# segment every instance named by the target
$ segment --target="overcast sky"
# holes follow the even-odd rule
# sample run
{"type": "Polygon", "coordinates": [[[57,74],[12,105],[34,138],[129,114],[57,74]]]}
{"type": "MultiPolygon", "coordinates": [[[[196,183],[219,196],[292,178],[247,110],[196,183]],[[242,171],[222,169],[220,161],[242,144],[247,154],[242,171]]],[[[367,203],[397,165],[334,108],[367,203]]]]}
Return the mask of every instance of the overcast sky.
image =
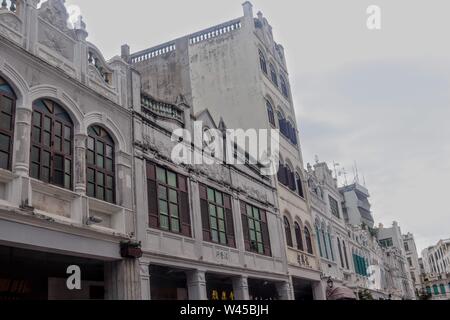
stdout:
{"type": "MultiPolygon", "coordinates": [[[[403,232],[414,232],[419,251],[443,238],[450,238],[449,194],[450,174],[450,91],[450,0],[253,0],[255,15],[260,9],[273,27],[276,41],[285,47],[299,125],[305,162],[314,163],[315,155],[331,165],[334,160],[346,168],[348,183],[353,181],[353,163],[357,161],[361,179],[363,175],[370,193],[375,220],[389,227],[394,219],[399,222],[403,232]],[[382,8],[382,31],[369,31],[366,27],[366,8],[373,3],[382,8]]],[[[100,0],[66,0],[67,5],[79,5],[90,35],[89,40],[98,46],[108,58],[120,53],[120,46],[127,42],[134,52],[202,29],[241,16],[243,0],[146,0],[121,1],[100,0]]]]}

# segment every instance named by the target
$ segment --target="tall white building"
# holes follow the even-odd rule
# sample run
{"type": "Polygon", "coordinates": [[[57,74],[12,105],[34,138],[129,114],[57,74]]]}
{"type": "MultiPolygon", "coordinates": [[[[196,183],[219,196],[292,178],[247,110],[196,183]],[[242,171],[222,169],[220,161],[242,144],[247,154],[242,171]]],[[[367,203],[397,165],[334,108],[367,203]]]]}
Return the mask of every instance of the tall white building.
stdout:
{"type": "Polygon", "coordinates": [[[440,239],[438,243],[423,250],[421,259],[423,264],[422,282],[423,292],[425,294],[430,298],[434,300],[450,300],[450,239],[440,239]]]}
{"type": "Polygon", "coordinates": [[[411,279],[413,283],[416,295],[417,296],[422,288],[421,278],[421,274],[419,262],[419,257],[413,234],[409,233],[403,236],[404,246],[407,260],[407,264],[411,275],[411,279]]]}

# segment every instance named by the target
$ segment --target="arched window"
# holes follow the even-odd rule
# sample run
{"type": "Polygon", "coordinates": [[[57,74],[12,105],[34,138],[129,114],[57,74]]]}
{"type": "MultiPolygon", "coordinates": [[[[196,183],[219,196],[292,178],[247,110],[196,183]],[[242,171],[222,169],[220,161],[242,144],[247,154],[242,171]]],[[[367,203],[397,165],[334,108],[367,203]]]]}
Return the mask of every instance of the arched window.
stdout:
{"type": "Polygon", "coordinates": [[[328,232],[328,238],[330,251],[331,255],[331,259],[334,261],[335,260],[334,255],[332,238],[330,232],[328,232]]]}
{"type": "Polygon", "coordinates": [[[95,125],[88,128],[87,153],[87,196],[108,202],[113,203],[115,202],[115,165],[114,161],[115,149],[115,145],[113,139],[107,131],[98,125],[95,125]]]}
{"type": "Polygon", "coordinates": [[[439,295],[439,290],[437,285],[433,285],[433,289],[434,295],[439,295]]]}
{"type": "Polygon", "coordinates": [[[289,97],[289,93],[287,85],[285,78],[281,75],[280,78],[280,82],[282,94],[287,98],[289,97]]]}
{"type": "Polygon", "coordinates": [[[296,180],[297,190],[300,197],[304,198],[303,184],[300,176],[297,172],[296,174],[296,180]]]}
{"type": "Polygon", "coordinates": [[[326,258],[329,259],[330,257],[329,258],[329,253],[328,253],[329,251],[328,244],[327,240],[326,231],[324,227],[323,226],[321,231],[322,233],[322,237],[324,245],[324,249],[326,258]]]}
{"type": "Polygon", "coordinates": [[[274,126],[276,125],[275,122],[274,110],[272,105],[269,100],[266,99],[266,104],[268,115],[269,121],[272,126],[274,126]]]}
{"type": "Polygon", "coordinates": [[[303,251],[304,251],[303,239],[302,238],[302,233],[300,225],[296,222],[295,225],[295,233],[297,245],[297,249],[303,251]]]}
{"type": "Polygon", "coordinates": [[[260,50],[259,49],[259,54],[260,64],[262,71],[267,75],[268,71],[267,73],[267,66],[266,59],[262,51],[260,50]]]}
{"type": "Polygon", "coordinates": [[[320,256],[323,257],[324,257],[323,250],[322,252],[321,239],[320,237],[321,233],[320,227],[317,223],[315,227],[316,229],[316,233],[317,241],[319,249],[320,256]]]}
{"type": "Polygon", "coordinates": [[[286,133],[287,123],[285,118],[283,114],[279,111],[278,110],[277,115],[278,119],[279,127],[280,132],[284,135],[286,135],[286,133]]]}
{"type": "Polygon", "coordinates": [[[432,291],[430,286],[427,286],[426,289],[427,294],[430,295],[432,294],[432,291]]]}
{"type": "Polygon", "coordinates": [[[270,67],[271,79],[274,85],[278,87],[278,77],[274,67],[273,64],[269,64],[271,65],[268,67],[270,67]]]}
{"type": "Polygon", "coordinates": [[[14,135],[14,124],[15,114],[16,96],[10,86],[4,79],[0,77],[0,168],[2,169],[11,170],[12,155],[14,135]]]}
{"type": "Polygon", "coordinates": [[[288,164],[287,166],[286,164],[286,172],[287,180],[285,185],[291,189],[292,191],[296,191],[296,187],[295,176],[293,171],[288,164]]]}
{"type": "Polygon", "coordinates": [[[312,243],[311,235],[309,230],[306,226],[304,231],[305,235],[305,238],[307,251],[309,254],[313,254],[313,250],[312,243]]]}
{"type": "Polygon", "coordinates": [[[289,247],[293,247],[293,243],[292,238],[291,229],[289,221],[287,217],[284,217],[284,225],[286,238],[287,244],[289,247]]]}
{"type": "Polygon", "coordinates": [[[34,102],[32,119],[31,144],[30,176],[36,179],[68,189],[72,189],[73,138],[73,123],[68,113],[60,105],[53,101],[46,99],[42,99],[34,102]]]}
{"type": "Polygon", "coordinates": [[[344,240],[342,240],[343,247],[344,257],[345,257],[346,269],[350,269],[348,260],[347,251],[346,245],[344,240]]]}
{"type": "Polygon", "coordinates": [[[295,145],[297,145],[298,141],[297,137],[297,133],[294,125],[289,121],[288,122],[288,130],[287,134],[291,142],[295,145]]]}
{"type": "Polygon", "coordinates": [[[444,284],[440,284],[440,291],[442,295],[446,295],[446,291],[445,286],[444,284]]]}

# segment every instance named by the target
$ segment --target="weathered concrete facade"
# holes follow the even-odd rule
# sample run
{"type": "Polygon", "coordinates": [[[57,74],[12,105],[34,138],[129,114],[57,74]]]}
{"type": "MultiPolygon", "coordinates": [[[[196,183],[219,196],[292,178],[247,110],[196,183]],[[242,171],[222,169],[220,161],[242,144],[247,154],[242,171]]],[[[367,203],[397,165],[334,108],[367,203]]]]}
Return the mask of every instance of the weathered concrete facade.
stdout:
{"type": "MultiPolygon", "coordinates": [[[[12,100],[11,147],[8,152],[11,159],[10,165],[0,168],[1,203],[0,216],[0,242],[4,250],[10,250],[14,256],[15,250],[28,249],[31,255],[45,252],[66,258],[65,268],[70,265],[73,257],[80,257],[95,261],[105,273],[95,280],[105,287],[108,298],[134,299],[140,292],[138,280],[126,276],[137,272],[135,260],[123,259],[120,254],[120,242],[134,240],[136,222],[134,212],[132,176],[133,172],[131,116],[132,94],[128,89],[130,66],[118,57],[106,62],[99,50],[85,39],[88,34],[82,21],[74,30],[67,26],[68,16],[62,0],[48,0],[38,10],[36,0],[8,1],[8,7],[0,9],[0,76],[2,80],[3,96],[12,100]],[[115,200],[108,202],[87,195],[87,165],[88,139],[93,128],[102,128],[111,140],[111,154],[106,156],[110,158],[112,165],[111,172],[112,194],[115,200]],[[63,138],[61,132],[61,123],[65,123],[63,138]],[[65,163],[58,163],[64,157],[65,163]]],[[[98,162],[91,167],[99,167],[100,159],[106,160],[98,153],[98,162]]],[[[107,190],[97,182],[98,192],[107,190]]],[[[2,100],[2,109],[8,105],[2,100]]],[[[13,270],[15,261],[9,262],[13,270]]],[[[81,265],[82,278],[85,270],[81,265]]],[[[48,295],[52,295],[50,284],[48,295]]],[[[2,139],[9,136],[2,134],[2,139]]]]}

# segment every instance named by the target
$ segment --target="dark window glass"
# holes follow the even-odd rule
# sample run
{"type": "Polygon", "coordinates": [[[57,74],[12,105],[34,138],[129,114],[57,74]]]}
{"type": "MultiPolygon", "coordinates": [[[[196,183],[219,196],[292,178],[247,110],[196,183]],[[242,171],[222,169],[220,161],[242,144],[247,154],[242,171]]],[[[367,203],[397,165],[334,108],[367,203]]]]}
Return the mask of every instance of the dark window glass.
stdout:
{"type": "Polygon", "coordinates": [[[297,249],[303,251],[304,249],[302,234],[301,228],[299,224],[297,223],[295,223],[295,233],[297,244],[297,249]]]}
{"type": "MultiPolygon", "coordinates": [[[[88,128],[87,151],[86,155],[87,161],[87,195],[110,203],[115,203],[115,176],[114,153],[115,147],[113,139],[107,131],[99,126],[95,125],[88,128]]],[[[67,128],[65,128],[64,138],[67,142],[67,128]]]]}
{"type": "Polygon", "coordinates": [[[287,98],[289,97],[289,94],[286,81],[283,76],[280,76],[280,82],[282,94],[287,98]]]}
{"type": "Polygon", "coordinates": [[[272,126],[275,126],[275,119],[273,107],[269,100],[266,100],[266,104],[268,115],[269,121],[272,126]]]}
{"type": "Polygon", "coordinates": [[[16,98],[12,88],[9,85],[4,79],[0,77],[0,169],[11,170],[12,160],[12,156],[14,133],[15,110],[16,98]]]}
{"type": "Polygon", "coordinates": [[[309,230],[306,226],[304,231],[305,235],[305,239],[306,243],[307,251],[309,254],[313,254],[313,249],[311,235],[309,230]]]}
{"type": "Polygon", "coordinates": [[[329,200],[330,204],[331,212],[335,217],[340,218],[339,209],[339,207],[338,203],[333,197],[329,196],[329,200]]]}
{"type": "Polygon", "coordinates": [[[259,53],[260,61],[260,65],[262,70],[266,75],[267,73],[267,66],[266,59],[264,55],[260,49],[259,53]]]}
{"type": "Polygon", "coordinates": [[[274,85],[278,87],[278,77],[274,67],[271,63],[270,66],[271,79],[274,85]]]}
{"type": "Polygon", "coordinates": [[[285,233],[287,244],[289,247],[293,247],[293,243],[292,239],[291,228],[289,221],[286,216],[285,218],[284,216],[284,223],[285,233]]]}
{"type": "Polygon", "coordinates": [[[68,189],[72,189],[72,171],[73,153],[72,149],[73,131],[73,124],[68,114],[63,108],[53,101],[44,99],[33,102],[33,108],[31,138],[32,143],[31,148],[31,156],[30,175],[34,178],[38,179],[44,182],[49,183],[68,189]],[[63,133],[63,128],[66,128],[66,135],[64,140],[63,133]]]}

